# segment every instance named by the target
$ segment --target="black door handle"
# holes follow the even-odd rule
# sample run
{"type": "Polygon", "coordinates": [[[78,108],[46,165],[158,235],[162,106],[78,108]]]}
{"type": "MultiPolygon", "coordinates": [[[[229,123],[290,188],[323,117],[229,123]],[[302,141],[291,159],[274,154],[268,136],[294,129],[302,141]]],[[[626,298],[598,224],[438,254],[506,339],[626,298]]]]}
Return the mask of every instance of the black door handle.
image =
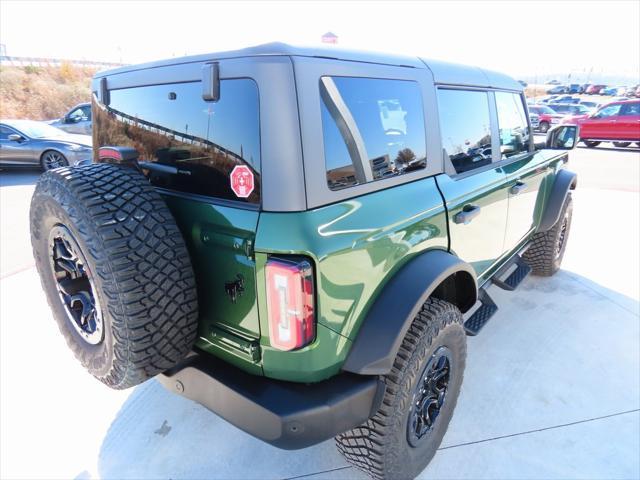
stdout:
{"type": "Polygon", "coordinates": [[[517,181],[510,189],[510,193],[513,195],[517,195],[521,193],[527,189],[527,187],[526,183],[519,181],[517,181]]]}
{"type": "Polygon", "coordinates": [[[471,220],[479,215],[481,211],[480,207],[476,205],[469,204],[464,206],[462,210],[455,215],[453,219],[455,224],[468,224],[471,220]]]}

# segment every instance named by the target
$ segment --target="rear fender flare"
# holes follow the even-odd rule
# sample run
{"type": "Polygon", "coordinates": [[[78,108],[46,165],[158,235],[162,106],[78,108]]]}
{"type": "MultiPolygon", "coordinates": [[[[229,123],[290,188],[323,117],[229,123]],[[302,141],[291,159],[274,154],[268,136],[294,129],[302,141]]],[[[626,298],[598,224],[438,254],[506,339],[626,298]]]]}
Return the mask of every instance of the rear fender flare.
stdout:
{"type": "Polygon", "coordinates": [[[404,266],[389,280],[369,311],[359,331],[342,370],[364,375],[384,375],[391,371],[394,359],[410,326],[421,307],[432,294],[457,305],[463,312],[468,311],[477,301],[477,283],[475,273],[471,266],[457,257],[443,250],[431,250],[421,254],[404,266]],[[452,282],[452,288],[439,288],[452,282]]]}

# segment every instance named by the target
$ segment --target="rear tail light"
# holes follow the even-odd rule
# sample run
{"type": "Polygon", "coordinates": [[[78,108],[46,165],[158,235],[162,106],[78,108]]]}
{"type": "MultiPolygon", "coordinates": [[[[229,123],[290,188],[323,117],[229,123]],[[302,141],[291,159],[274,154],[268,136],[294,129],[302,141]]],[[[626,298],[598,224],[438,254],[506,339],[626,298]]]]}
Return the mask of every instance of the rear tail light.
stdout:
{"type": "Polygon", "coordinates": [[[114,160],[118,162],[133,162],[137,160],[139,155],[136,149],[130,147],[110,146],[103,146],[98,149],[98,157],[100,161],[110,161],[114,160]]]}
{"type": "Polygon", "coordinates": [[[313,271],[311,264],[305,260],[287,260],[271,258],[266,263],[267,302],[270,343],[274,348],[286,351],[300,348],[310,343],[315,337],[314,288],[313,271]]]}

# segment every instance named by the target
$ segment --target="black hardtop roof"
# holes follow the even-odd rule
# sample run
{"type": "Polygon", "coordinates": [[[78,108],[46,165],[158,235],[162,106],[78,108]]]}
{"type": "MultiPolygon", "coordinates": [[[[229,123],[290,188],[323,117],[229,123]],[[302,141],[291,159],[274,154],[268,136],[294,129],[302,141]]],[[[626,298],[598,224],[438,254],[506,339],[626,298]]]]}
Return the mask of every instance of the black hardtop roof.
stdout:
{"type": "Polygon", "coordinates": [[[328,46],[301,47],[279,42],[273,42],[243,49],[181,57],[140,64],[121,67],[96,73],[95,78],[102,77],[134,71],[188,63],[195,63],[220,59],[262,56],[291,56],[321,58],[377,64],[411,68],[429,68],[433,74],[435,82],[441,84],[464,85],[499,88],[522,91],[522,86],[512,78],[506,75],[477,67],[426,59],[422,57],[344,49],[340,47],[328,46]]]}

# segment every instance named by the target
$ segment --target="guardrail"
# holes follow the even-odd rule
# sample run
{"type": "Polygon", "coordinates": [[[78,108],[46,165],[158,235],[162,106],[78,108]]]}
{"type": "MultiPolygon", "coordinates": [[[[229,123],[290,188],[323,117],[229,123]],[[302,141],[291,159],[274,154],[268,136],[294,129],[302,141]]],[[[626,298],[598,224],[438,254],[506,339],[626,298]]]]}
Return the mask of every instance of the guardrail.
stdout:
{"type": "Polygon", "coordinates": [[[55,67],[58,67],[64,64],[68,64],[81,67],[95,67],[102,68],[117,67],[127,65],[122,63],[87,60],[65,59],[37,57],[27,57],[7,56],[0,56],[0,64],[4,65],[15,66],[55,67]]]}

